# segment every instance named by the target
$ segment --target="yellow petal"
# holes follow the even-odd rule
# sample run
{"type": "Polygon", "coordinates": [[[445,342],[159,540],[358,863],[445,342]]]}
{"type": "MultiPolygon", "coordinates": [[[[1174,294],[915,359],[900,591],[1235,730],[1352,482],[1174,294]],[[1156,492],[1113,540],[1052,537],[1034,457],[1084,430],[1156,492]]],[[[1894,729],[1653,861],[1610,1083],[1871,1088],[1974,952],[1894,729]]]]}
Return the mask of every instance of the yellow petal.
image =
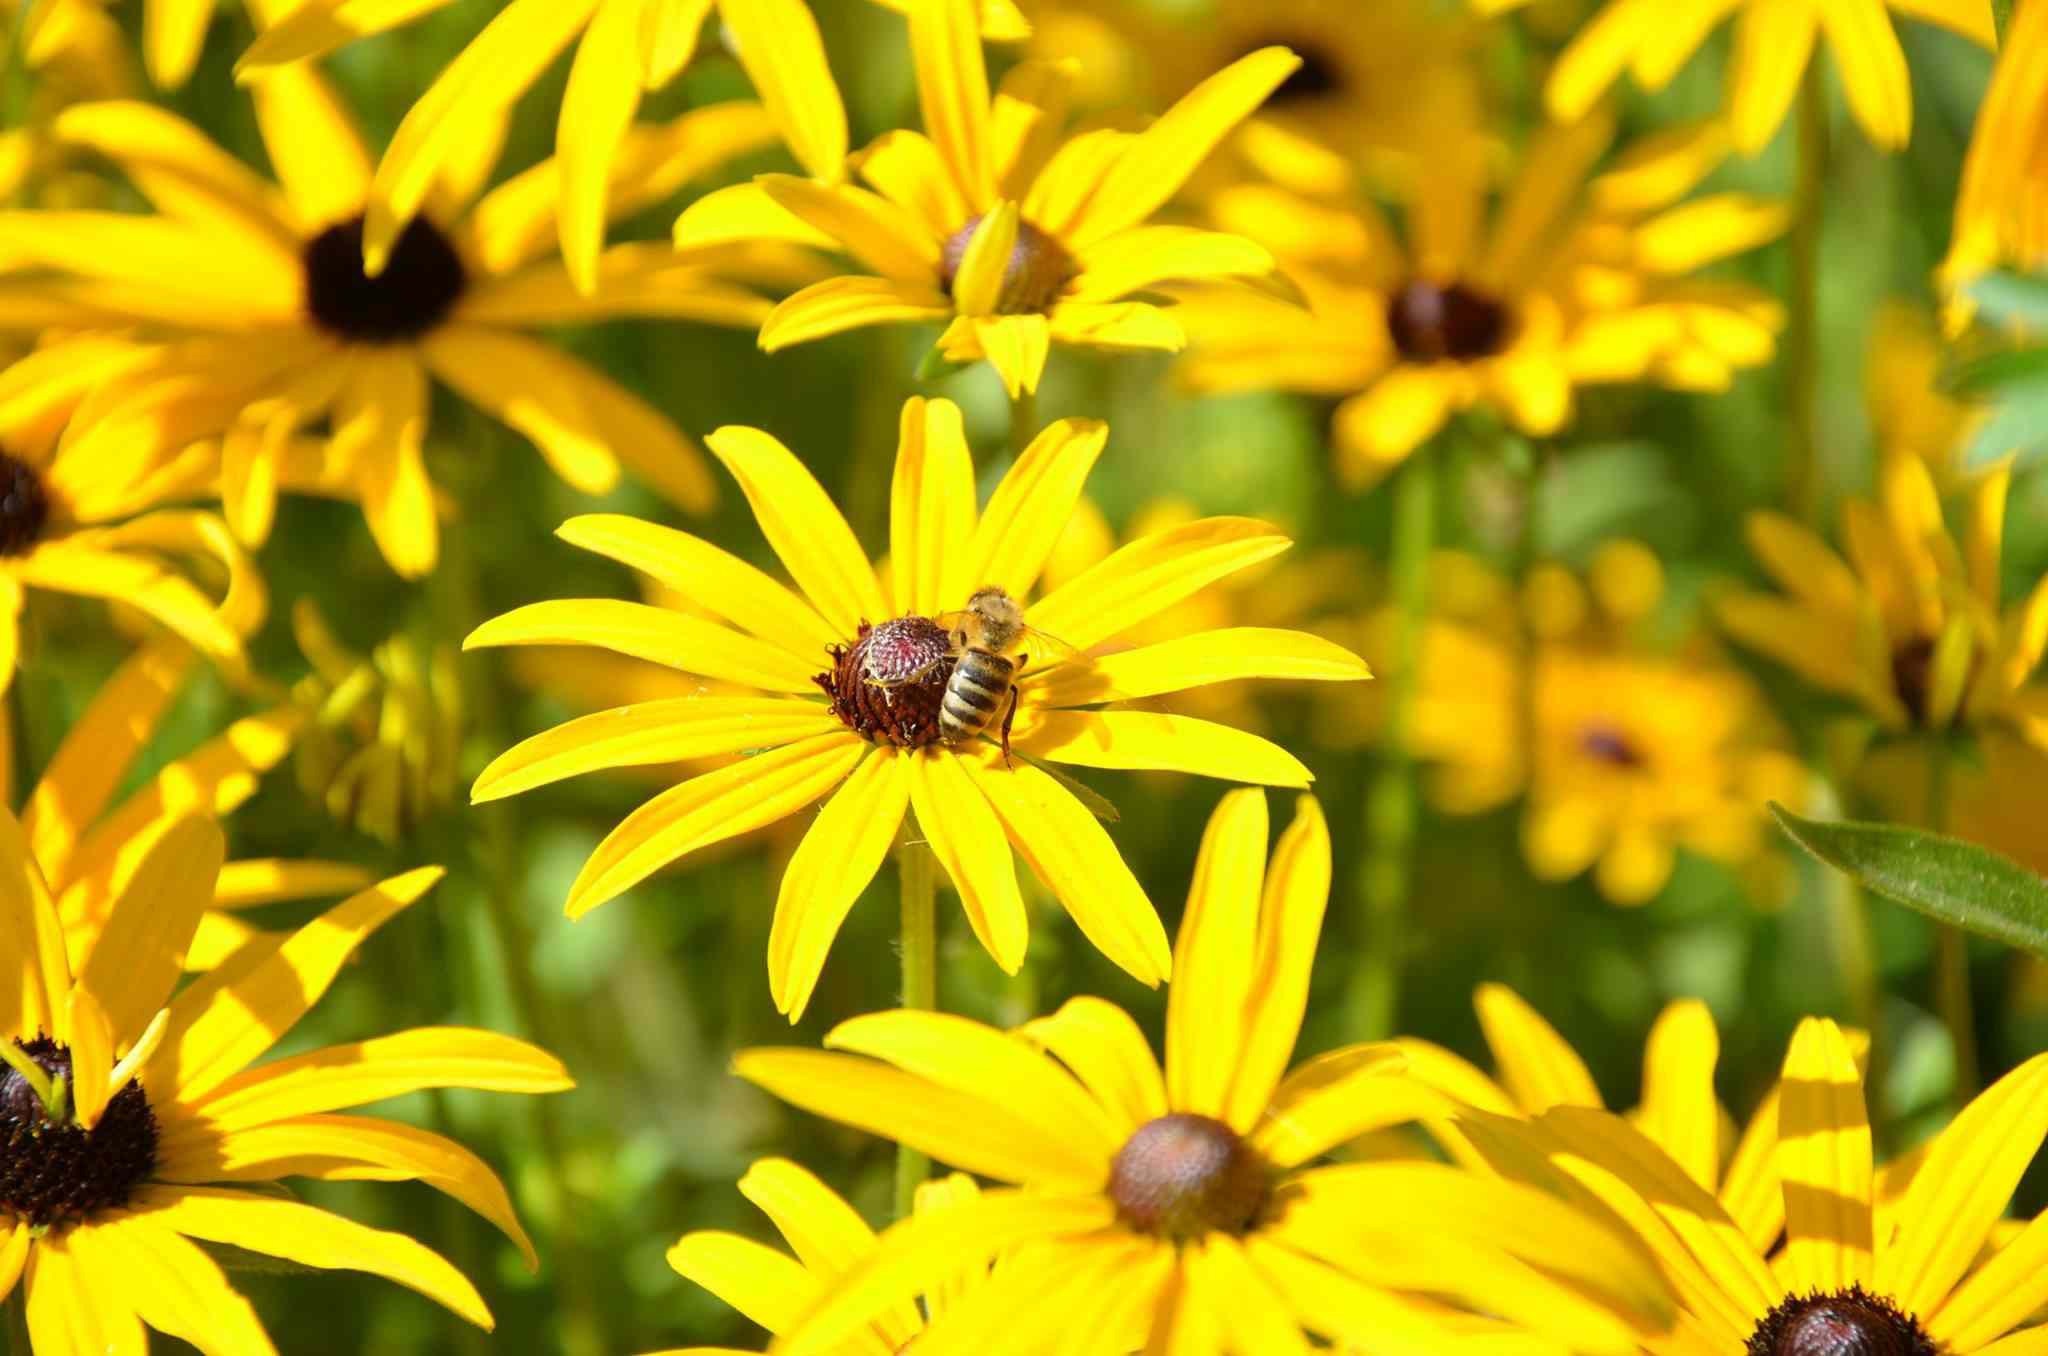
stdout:
{"type": "Polygon", "coordinates": [[[1820,21],[1830,44],[1852,113],[1879,150],[1901,150],[1911,137],[1912,93],[1906,58],[1882,0],[1820,0],[1820,21]]]}
{"type": "Polygon", "coordinates": [[[387,920],[422,896],[445,874],[440,867],[426,867],[394,877],[341,903],[276,946],[202,977],[180,993],[170,1006],[170,1024],[160,1049],[143,1070],[142,1079],[154,1102],[195,1100],[231,1078],[283,1036],[318,999],[358,945],[387,920]]]}
{"type": "Polygon", "coordinates": [[[1454,1105],[1435,1089],[1402,1073],[1399,1048],[1385,1044],[1346,1047],[1325,1054],[1295,1070],[1279,1085],[1250,1140],[1268,1161],[1285,1168],[1299,1167],[1341,1145],[1374,1131],[1412,1122],[1445,1119],[1453,1113],[1454,1105]]]}
{"type": "Polygon", "coordinates": [[[976,345],[1001,377],[1006,392],[1013,402],[1038,390],[1048,360],[1051,334],[1047,318],[1041,314],[993,316],[973,319],[972,324],[976,345]]]}
{"type": "Polygon", "coordinates": [[[15,952],[10,965],[0,966],[0,1022],[8,1022],[14,1032],[59,1032],[64,1000],[72,986],[63,930],[50,896],[16,819],[0,805],[0,934],[12,940],[15,952]]]}
{"type": "Polygon", "coordinates": [[[1072,230],[1072,243],[1084,248],[1114,233],[1141,224],[1176,194],[1216,146],[1250,115],[1301,66],[1301,59],[1284,47],[1268,47],[1241,58],[1195,87],[1134,140],[1086,207],[1072,230]]]}
{"type": "Polygon", "coordinates": [[[1093,244],[1077,257],[1081,270],[1066,294],[1079,301],[1111,301],[1170,281],[1267,274],[1278,266],[1265,246],[1236,235],[1176,226],[1151,226],[1124,231],[1093,244]]]}
{"type": "Polygon", "coordinates": [[[964,569],[975,524],[976,495],[973,465],[960,412],[951,401],[912,398],[903,405],[891,498],[891,571],[896,615],[932,615],[962,607],[977,584],[964,580],[964,569]]]}
{"type": "Polygon", "coordinates": [[[788,817],[824,796],[850,774],[869,746],[857,736],[841,731],[789,745],[694,778],[657,795],[625,818],[595,849],[571,887],[565,911],[575,918],[627,891],[657,871],[702,848],[788,817]]]}
{"type": "Polygon", "coordinates": [[[1054,711],[1033,721],[1028,734],[1019,732],[1015,744],[1034,756],[1061,763],[1110,769],[1176,771],[1252,784],[1307,788],[1314,774],[1290,752],[1263,737],[1202,719],[1138,710],[1054,711]]]}
{"type": "Polygon", "coordinates": [[[79,977],[80,989],[92,993],[110,1030],[109,1045],[131,1043],[169,999],[182,971],[185,954],[202,914],[211,904],[225,849],[222,831],[209,819],[193,815],[173,821],[158,834],[113,905],[111,914],[79,977]]]}
{"type": "Polygon", "coordinates": [[[232,1132],[292,1118],[341,1110],[429,1088],[461,1088],[524,1093],[560,1092],[574,1085],[559,1061],[538,1047],[497,1033],[448,1027],[427,1027],[351,1044],[328,1047],[244,1070],[203,1095],[184,1098],[181,1113],[197,1119],[205,1131],[232,1132]]]}
{"type": "Polygon", "coordinates": [[[47,1234],[32,1247],[25,1275],[26,1317],[31,1352],[39,1356],[147,1356],[148,1341],[130,1300],[98,1282],[72,1245],[91,1228],[47,1234]]]}
{"type": "Polygon", "coordinates": [[[692,202],[676,220],[672,240],[679,250],[750,241],[777,241],[828,250],[838,248],[838,241],[784,208],[756,181],[715,190],[692,202]]]}
{"type": "Polygon", "coordinates": [[[1717,1186],[1720,1163],[1719,1137],[1721,1113],[1712,1082],[1719,1051],[1718,1032],[1710,1012],[1699,1000],[1679,1000],[1667,1006],[1652,1029],[1645,1048],[1642,1102],[1638,1115],[1639,1127],[1703,1188],[1712,1192],[1717,1186]]]}
{"type": "Polygon", "coordinates": [[[1104,1000],[1084,996],[1068,1000],[1051,1016],[1037,1019],[1018,1029],[1018,1034],[1041,1044],[1073,1072],[1106,1110],[1118,1117],[1117,1132],[1126,1136],[1147,1122],[1168,1113],[1169,1106],[1161,1070],[1142,1031],[1124,1010],[1104,1000]]]}
{"type": "Polygon", "coordinates": [[[237,61],[235,69],[238,80],[262,88],[263,82],[247,78],[261,70],[270,79],[271,68],[321,57],[359,39],[395,28],[447,5],[451,0],[313,0],[299,5],[262,32],[237,61]]]}
{"type": "Polygon", "coordinates": [[[585,493],[606,493],[617,483],[619,451],[585,398],[593,386],[611,387],[579,361],[517,333],[449,322],[429,335],[419,351],[433,372],[460,395],[532,440],[559,476],[585,493]]]}
{"type": "Polygon", "coordinates": [[[150,1327],[193,1344],[203,1351],[228,1356],[274,1356],[274,1350],[253,1307],[230,1284],[218,1263],[152,1213],[120,1213],[70,1235],[73,1249],[89,1275],[121,1277],[121,1294],[150,1327]]]}
{"type": "Polygon", "coordinates": [[[898,130],[883,134],[861,151],[858,162],[861,176],[888,200],[914,214],[936,238],[945,239],[963,227],[972,215],[937,146],[927,137],[914,131],[898,130]]]}
{"type": "MultiPolygon", "coordinates": [[[[259,127],[272,164],[302,229],[319,230],[365,211],[372,172],[370,159],[352,115],[323,77],[310,66],[274,71],[251,87],[259,127]]],[[[318,4],[306,4],[292,18],[323,8],[318,4]]],[[[279,31],[273,28],[258,38],[258,45],[279,31]]]]}
{"type": "Polygon", "coordinates": [[[1001,819],[1011,844],[1099,951],[1141,982],[1155,986],[1170,973],[1170,953],[1163,926],[1140,885],[1095,817],[1068,791],[1047,774],[1023,764],[1007,770],[986,759],[963,759],[963,765],[1001,819]]]}
{"type": "Polygon", "coordinates": [[[980,37],[972,0],[933,0],[915,5],[910,12],[910,35],[924,129],[940,150],[961,192],[974,212],[985,212],[993,205],[995,175],[989,131],[990,93],[980,37]]]}
{"type": "Polygon", "coordinates": [[[1618,0],[1605,6],[1577,32],[1553,68],[1544,90],[1546,107],[1555,121],[1569,124],[1586,116],[1629,64],[1636,49],[1659,27],[1673,22],[1672,7],[1657,0],[1618,0]]]}
{"type": "Polygon", "coordinates": [[[873,571],[847,523],[812,473],[780,442],[759,430],[729,425],[711,434],[706,443],[741,485],[764,535],[794,580],[842,638],[851,639],[861,621],[880,622],[890,615],[873,571]]]}
{"type": "Polygon", "coordinates": [[[795,1023],[806,1009],[831,946],[848,912],[874,877],[900,829],[909,799],[909,756],[887,749],[873,751],[849,773],[807,828],[781,878],[768,945],[768,968],[771,994],[778,1010],[795,1023]]]}
{"type": "Polygon", "coordinates": [[[872,1253],[877,1236],[856,1211],[812,1173],[785,1158],[768,1158],[754,1161],[737,1185],[742,1195],[768,1215],[807,1269],[828,1277],[845,1272],[872,1253]]]}
{"type": "Polygon", "coordinates": [[[813,675],[829,666],[826,655],[808,662],[782,648],[698,618],[646,604],[604,599],[569,599],[530,604],[483,623],[464,640],[465,649],[515,645],[586,645],[668,666],[679,671],[774,692],[816,691],[813,675]]]}
{"type": "Polygon", "coordinates": [[[987,317],[997,314],[1003,303],[1021,226],[1018,204],[1004,200],[980,218],[963,252],[950,288],[958,314],[970,317],[987,317]]]}
{"type": "Polygon", "coordinates": [[[511,747],[480,773],[470,795],[474,804],[492,801],[593,771],[662,764],[780,746],[830,733],[841,727],[836,716],[819,703],[789,700],[689,696],[645,702],[573,719],[511,747]]]}
{"type": "Polygon", "coordinates": [[[111,1095],[110,1075],[115,1059],[114,1035],[105,1012],[88,989],[81,987],[73,990],[69,998],[66,1024],[71,1056],[71,1101],[76,1122],[89,1131],[96,1127],[111,1095]]]}
{"type": "Polygon", "coordinates": [[[1723,1179],[1720,1197],[1726,1209],[1755,1248],[1761,1252],[1772,1247],[1782,1232],[1784,1221],[1783,1186],[1776,1169],[1776,1149],[1778,1089],[1773,1087],[1756,1109],[1737,1144],[1723,1179]]]}
{"type": "Polygon", "coordinates": [[[1787,1053],[1780,1096],[1777,1164],[1784,1183],[1787,1215],[1787,1242],[1783,1263],[1790,1287],[1798,1293],[1817,1289],[1831,1292],[1872,1283],[1872,1145],[1860,1076],[1846,1040],[1831,1020],[1809,1018],[1802,1022],[1787,1053]]]}
{"type": "Polygon", "coordinates": [[[1245,1030],[1222,1119],[1237,1127],[1253,1127],[1265,1110],[1292,1055],[1307,1006],[1310,976],[1331,883],[1331,848],[1327,825],[1314,797],[1298,797],[1295,818],[1276,845],[1264,882],[1245,1030]]]}
{"type": "Polygon", "coordinates": [[[934,286],[906,283],[884,278],[838,277],[810,285],[780,303],[762,325],[759,342],[764,351],[772,353],[790,346],[873,325],[937,321],[952,315],[952,300],[934,286]]]}
{"type": "Polygon", "coordinates": [[[827,624],[810,605],[758,568],[700,538],[625,515],[591,514],[568,519],[556,532],[561,539],[631,567],[755,635],[822,658],[828,648],[847,639],[827,624]]]}
{"type": "Polygon", "coordinates": [[[870,1059],[800,1048],[758,1048],[742,1051],[734,1057],[733,1072],[793,1106],[912,1147],[962,1169],[1002,1181],[1051,1185],[1092,1193],[1104,1182],[1108,1161],[1074,1156],[1061,1141],[1047,1138],[1028,1110],[1009,1100],[991,1103],[870,1059]]]}
{"type": "Polygon", "coordinates": [[[1500,1069],[1500,1076],[1526,1115],[1535,1116],[1557,1105],[1600,1107],[1604,1102],[1584,1063],[1572,1048],[1524,999],[1503,985],[1485,984],[1476,991],[1474,1000],[1483,1031],[1500,1069]]]}
{"type": "Polygon", "coordinates": [[[1109,1160],[1123,1144],[1110,1117],[1063,1068],[1023,1038],[953,1014],[901,1009],[864,1015],[840,1024],[825,1036],[825,1046],[876,1058],[939,1086],[993,1104],[1013,1104],[1043,1112],[1038,1135],[1046,1150],[1076,1164],[1096,1162],[1095,1183],[1106,1183],[1109,1160]]]}
{"type": "Polygon", "coordinates": [[[816,21],[802,0],[750,0],[740,3],[721,3],[720,13],[750,79],[794,157],[814,179],[832,181],[842,175],[848,141],[847,116],[830,71],[816,21]]]}
{"type": "Polygon", "coordinates": [[[371,1229],[315,1207],[286,1199],[233,1191],[186,1187],[146,1187],[137,1195],[138,1214],[182,1235],[243,1248],[317,1269],[351,1269],[377,1274],[418,1292],[484,1329],[493,1326],[489,1311],[469,1281],[440,1256],[405,1235],[371,1229]]]}
{"type": "Polygon", "coordinates": [[[1457,1345],[1457,1338],[1420,1307],[1390,1292],[1254,1233],[1244,1240],[1244,1250],[1251,1263],[1307,1327],[1332,1339],[1368,1343],[1383,1356],[1434,1356],[1457,1345]]]}
{"type": "Polygon", "coordinates": [[[640,81],[619,78],[620,72],[639,62],[643,5],[616,0],[598,5],[577,47],[558,117],[557,144],[560,167],[559,231],[564,260],[579,289],[588,293],[595,285],[598,256],[603,246],[610,182],[617,153],[638,108],[642,91],[640,81]]]}
{"type": "Polygon", "coordinates": [[[1266,628],[1244,627],[1202,632],[1097,658],[1060,662],[1049,668],[1033,666],[1021,679],[1029,701],[1052,708],[1141,699],[1206,685],[1255,678],[1324,681],[1354,681],[1372,677],[1366,664],[1346,649],[1308,633],[1266,628]]]}
{"type": "Polygon", "coordinates": [[[1050,425],[1036,436],[999,482],[975,530],[969,554],[974,563],[970,574],[958,581],[969,589],[999,587],[1022,599],[1034,588],[1046,561],[1070,523],[1086,480],[1108,440],[1108,426],[1096,420],[1066,419],[1050,425]]]}
{"type": "Polygon", "coordinates": [[[918,828],[954,886],[977,938],[1003,972],[1016,975],[1024,960],[1029,926],[1010,849],[1002,823],[958,757],[937,753],[910,757],[910,791],[918,828]]]}
{"type": "Polygon", "coordinates": [[[1168,993],[1166,1065],[1169,1099],[1175,1110],[1222,1118],[1244,1035],[1253,978],[1268,837],[1268,814],[1263,791],[1243,790],[1226,794],[1206,825],[1174,954],[1174,982],[1168,993]]]}
{"type": "Polygon", "coordinates": [[[1205,519],[1134,541],[1031,605],[1026,617],[1029,624],[1076,649],[1086,650],[1137,626],[1217,580],[1279,553],[1292,544],[1266,524],[1250,519],[1221,517],[1205,519]]]}
{"type": "Polygon", "coordinates": [[[716,1231],[696,1231],[682,1237],[667,1253],[668,1263],[678,1274],[712,1292],[751,1321],[776,1335],[788,1330],[824,1295],[820,1280],[795,1261],[751,1239],[716,1231]]]}
{"type": "Polygon", "coordinates": [[[764,175],[757,182],[772,200],[801,220],[832,238],[837,246],[884,277],[912,286],[935,286],[939,275],[940,241],[916,216],[879,196],[849,184],[822,184],[788,175],[764,175]]]}
{"type": "Polygon", "coordinates": [[[1768,144],[1782,123],[1796,93],[1816,39],[1820,17],[1812,0],[1765,0],[1745,6],[1738,22],[1735,57],[1729,73],[1729,112],[1735,144],[1745,154],[1755,154],[1768,144]]]}

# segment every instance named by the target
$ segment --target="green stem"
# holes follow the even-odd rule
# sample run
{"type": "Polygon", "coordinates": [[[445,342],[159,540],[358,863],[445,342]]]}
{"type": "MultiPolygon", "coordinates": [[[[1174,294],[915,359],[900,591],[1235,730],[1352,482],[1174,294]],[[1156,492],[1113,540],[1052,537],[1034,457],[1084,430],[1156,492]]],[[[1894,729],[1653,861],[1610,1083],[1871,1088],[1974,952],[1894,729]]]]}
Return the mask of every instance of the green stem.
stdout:
{"type": "Polygon", "coordinates": [[[1011,406],[1012,419],[1011,424],[1010,450],[1013,458],[1020,457],[1038,433],[1038,397],[1036,391],[1025,391],[1020,393],[1011,406]]]}
{"type": "Polygon", "coordinates": [[[1420,683],[1420,659],[1428,606],[1428,572],[1435,536],[1437,470],[1434,451],[1426,449],[1411,457],[1395,484],[1389,568],[1398,622],[1389,662],[1386,725],[1379,766],[1367,793],[1366,820],[1367,855],[1361,878],[1367,948],[1350,993],[1351,1026],[1361,1039],[1379,1039],[1392,1032],[1398,1000],[1404,915],[1411,886],[1419,807],[1411,741],[1414,710],[1420,683]]]}
{"type": "Polygon", "coordinates": [[[1786,499],[1793,512],[1809,523],[1817,523],[1821,510],[1821,476],[1818,429],[1818,396],[1820,384],[1819,269],[1828,153],[1827,100],[1820,61],[1809,61],[1798,104],[1798,172],[1790,241],[1792,270],[1786,350],[1787,405],[1790,431],[1786,472],[1786,499]]]}
{"type": "MultiPolygon", "coordinates": [[[[1979,1089],[1979,1075],[1966,933],[1950,924],[1937,924],[1935,942],[1935,994],[1937,1009],[1951,1039],[1956,1069],[1956,1097],[1965,1102],[1979,1089]]],[[[1929,770],[1926,828],[1939,835],[1948,832],[1952,778],[1951,754],[1946,741],[1934,740],[1928,746],[1929,770]]]]}
{"type": "Polygon", "coordinates": [[[18,1281],[13,1294],[0,1308],[4,1313],[4,1328],[0,1328],[0,1337],[6,1341],[0,1348],[11,1356],[33,1356],[26,1316],[26,1288],[18,1281]]]}
{"type": "MultiPolygon", "coordinates": [[[[898,858],[901,905],[901,1004],[905,1009],[936,1010],[938,1006],[936,901],[937,861],[925,842],[905,842],[899,849],[898,858]]],[[[905,1146],[899,1146],[895,1188],[895,1217],[904,1219],[912,1213],[917,1187],[929,1176],[929,1156],[905,1146]]]]}
{"type": "Polygon", "coordinates": [[[28,27],[36,0],[22,0],[15,12],[9,35],[3,82],[0,87],[0,129],[8,130],[26,125],[31,93],[31,86],[27,58],[28,27]]]}

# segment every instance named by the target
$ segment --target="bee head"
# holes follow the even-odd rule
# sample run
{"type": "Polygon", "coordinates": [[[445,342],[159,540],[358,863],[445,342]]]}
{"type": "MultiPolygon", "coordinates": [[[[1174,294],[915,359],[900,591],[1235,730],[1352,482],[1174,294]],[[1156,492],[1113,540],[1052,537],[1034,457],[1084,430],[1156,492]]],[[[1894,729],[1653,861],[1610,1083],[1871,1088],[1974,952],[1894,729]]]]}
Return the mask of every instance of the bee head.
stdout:
{"type": "Polygon", "coordinates": [[[970,630],[979,630],[981,644],[999,653],[1008,649],[1024,634],[1024,610],[1007,591],[999,587],[987,587],[979,590],[970,597],[965,611],[972,624],[970,630]]]}

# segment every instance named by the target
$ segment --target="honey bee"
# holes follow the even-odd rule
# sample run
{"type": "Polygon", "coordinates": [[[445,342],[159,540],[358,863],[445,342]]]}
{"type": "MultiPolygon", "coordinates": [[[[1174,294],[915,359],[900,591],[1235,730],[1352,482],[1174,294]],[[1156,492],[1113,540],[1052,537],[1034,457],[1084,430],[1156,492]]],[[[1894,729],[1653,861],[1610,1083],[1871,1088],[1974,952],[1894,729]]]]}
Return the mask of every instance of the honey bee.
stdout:
{"type": "Polygon", "coordinates": [[[949,744],[961,744],[984,732],[1001,711],[1000,741],[1006,765],[1010,756],[1009,738],[1020,697],[1014,681],[1028,661],[1028,654],[1008,654],[1029,635],[1071,652],[1072,648],[1025,624],[1023,607],[1003,588],[989,586],[972,594],[964,611],[951,615],[950,639],[955,663],[947,682],[939,712],[940,739],[949,744]]]}

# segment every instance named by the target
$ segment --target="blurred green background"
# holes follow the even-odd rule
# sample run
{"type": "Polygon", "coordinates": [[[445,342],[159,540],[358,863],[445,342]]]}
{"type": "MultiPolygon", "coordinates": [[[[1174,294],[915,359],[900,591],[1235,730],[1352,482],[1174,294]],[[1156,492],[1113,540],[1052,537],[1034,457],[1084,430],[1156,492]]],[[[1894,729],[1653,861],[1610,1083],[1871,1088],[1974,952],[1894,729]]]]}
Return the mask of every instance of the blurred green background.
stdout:
{"type": "MultiPolygon", "coordinates": [[[[448,882],[377,937],[287,1049],[435,1022],[486,1026],[535,1038],[565,1059],[581,1086],[562,1097],[418,1096],[394,1109],[472,1145],[505,1174],[545,1261],[533,1277],[488,1226],[420,1185],[305,1186],[306,1195],[440,1248],[476,1278],[499,1317],[496,1336],[473,1332],[412,1293],[348,1275],[244,1276],[282,1351],[622,1353],[703,1343],[759,1346],[760,1332],[668,1269],[662,1254],[686,1228],[766,1229],[732,1185],[752,1157],[782,1152],[823,1174],[878,1223],[886,1216],[893,1148],[789,1112],[726,1074],[735,1047],[816,1040],[837,1020],[894,1002],[895,878],[887,867],[838,939],[810,1015],[792,1032],[768,1002],[762,957],[785,837],[743,843],[665,875],[572,926],[560,913],[569,882],[601,835],[657,787],[643,778],[595,776],[471,811],[460,796],[394,847],[335,824],[282,767],[229,826],[237,853],[343,858],[389,872],[430,861],[450,867],[448,882]]],[[[1762,911],[1732,872],[1688,855],[1664,895],[1645,909],[1616,909],[1585,884],[1542,886],[1521,865],[1513,808],[1470,819],[1425,818],[1412,912],[1400,937],[1370,937],[1356,897],[1371,754],[1329,744],[1323,714],[1297,690],[1258,689],[1270,731],[1312,767],[1336,837],[1336,881],[1302,1054],[1357,1038],[1348,988],[1370,945],[1398,948],[1397,1026],[1488,1063],[1470,1003],[1477,982],[1512,983],[1578,1047],[1617,1106],[1635,1098],[1643,1033],[1672,996],[1704,998],[1723,1027],[1722,1096],[1741,1117],[1768,1083],[1799,1015],[1845,1010],[1829,884],[1805,864],[1784,907],[1762,911]]],[[[630,486],[599,505],[562,487],[517,437],[442,395],[433,416],[433,473],[460,503],[435,579],[407,587],[382,565],[354,508],[291,498],[261,559],[276,605],[257,649],[265,672],[289,680],[304,671],[288,627],[291,601],[308,596],[359,649],[404,632],[423,645],[454,645],[480,619],[544,597],[633,596],[633,579],[550,535],[562,518],[600,506],[683,526],[773,568],[737,492],[700,523],[630,486]]],[[[923,389],[965,408],[986,488],[1005,468],[1009,410],[986,368],[922,389],[911,376],[930,333],[868,331],[766,358],[746,333],[634,322],[560,334],[559,340],[659,406],[696,437],[729,422],[766,428],[799,452],[879,551],[899,402],[923,389]]],[[[1740,516],[1778,498],[1785,401],[1777,365],[1710,399],[1624,388],[1590,392],[1571,430],[1541,452],[1542,555],[1581,564],[1602,540],[1635,535],[1665,559],[1672,610],[1691,609],[1708,581],[1749,575],[1740,516]]],[[[1055,352],[1039,415],[1105,417],[1113,433],[1089,492],[1117,525],[1163,497],[1282,523],[1306,551],[1338,544],[1385,556],[1386,494],[1348,498],[1327,489],[1324,406],[1281,396],[1195,401],[1175,393],[1164,362],[1055,352]]],[[[1830,496],[1867,489],[1872,465],[1864,365],[1877,307],[1890,297],[1926,302],[1988,57],[1947,35],[1905,24],[1918,124],[1910,152],[1885,158],[1853,133],[1837,96],[1822,260],[1823,448],[1830,496]]],[[[1007,980],[972,942],[948,896],[941,903],[943,1005],[1008,1024],[1087,992],[1125,1003],[1156,1033],[1164,994],[1145,991],[1085,947],[1058,911],[1037,910],[1026,974],[1007,980]]],[[[1949,1042],[1928,1010],[1930,935],[1919,919],[1880,905],[1874,913],[1890,1070],[1882,1132],[1893,1147],[1912,1142],[1952,1092],[1949,1042]]],[[[1086,779],[1122,809],[1113,835],[1173,929],[1215,783],[1091,772],[1086,779]]],[[[379,147],[411,101],[498,6],[464,0],[405,31],[351,47],[330,63],[379,147]]],[[[901,19],[861,0],[814,0],[861,140],[916,118],[901,19]]],[[[118,654],[57,610],[45,616],[20,682],[30,777],[118,654]]],[[[516,740],[580,711],[517,681],[507,651],[462,661],[469,715],[460,783],[516,740]]],[[[201,71],[170,103],[257,164],[263,152],[229,67],[252,33],[231,5],[216,23],[201,71]]],[[[1984,947],[1972,968],[1985,1067],[1996,1071],[2040,1046],[2048,1025],[2014,961],[1984,947]]],[[[1495,518],[1504,433],[1471,427],[1459,434],[1488,449],[1441,508],[1440,537],[1506,563],[1495,518]]],[[[1510,142],[1530,126],[1532,75],[1551,42],[1502,22],[1479,49],[1510,142]]],[[[1662,97],[1623,96],[1624,127],[1647,130],[1714,107],[1727,34],[1662,97]]],[[[2014,486],[2007,568],[2016,581],[2048,570],[2047,495],[2035,475],[2014,486]]],[[[567,61],[523,102],[501,176],[548,154],[567,61]]],[[[158,754],[185,751],[244,707],[202,677],[167,724],[158,754]]],[[[644,118],[746,93],[737,64],[714,47],[644,118]]],[[[1789,128],[1767,155],[1723,169],[1716,182],[1784,194],[1793,176],[1789,128]]],[[[1782,243],[1732,269],[1783,294],[1789,264],[1782,243]]],[[[666,238],[674,202],[614,231],[615,238],[666,238]]],[[[1771,693],[1797,700],[1779,675],[1757,670],[1771,693]]],[[[1368,577],[1352,613],[1378,597],[1368,577]]]]}

